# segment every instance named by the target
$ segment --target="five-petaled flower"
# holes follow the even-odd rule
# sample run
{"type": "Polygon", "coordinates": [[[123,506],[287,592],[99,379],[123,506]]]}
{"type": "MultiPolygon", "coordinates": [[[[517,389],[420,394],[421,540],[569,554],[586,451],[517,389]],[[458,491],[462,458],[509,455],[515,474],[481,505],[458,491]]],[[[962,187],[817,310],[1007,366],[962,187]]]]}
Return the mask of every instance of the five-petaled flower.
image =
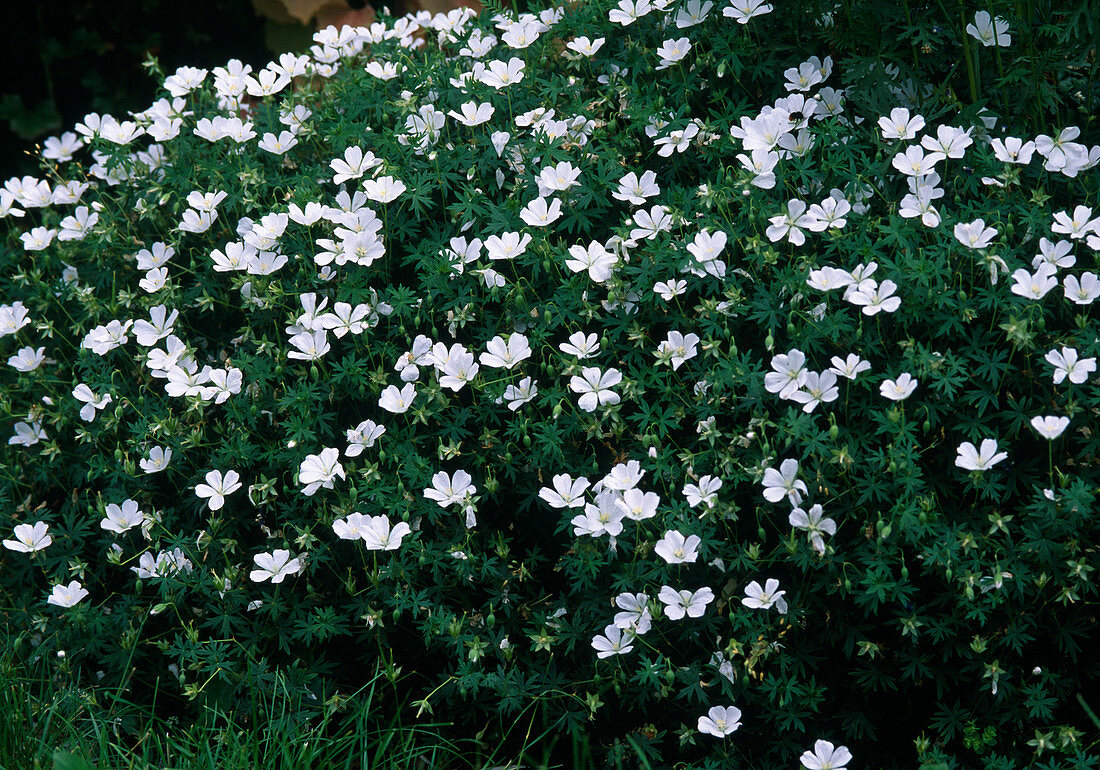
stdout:
{"type": "Polygon", "coordinates": [[[62,584],[54,585],[50,595],[47,599],[47,603],[64,608],[69,608],[74,606],[88,596],[89,592],[83,587],[79,581],[73,580],[67,585],[62,584]]]}
{"type": "Polygon", "coordinates": [[[810,770],[845,770],[846,766],[852,759],[852,753],[844,746],[835,746],[831,742],[823,740],[816,740],[813,751],[805,751],[800,758],[801,765],[810,770]]]}
{"type": "Polygon", "coordinates": [[[1000,17],[991,18],[989,11],[981,10],[975,13],[974,22],[969,24],[964,28],[967,34],[981,42],[983,46],[990,47],[996,46],[1005,47],[1011,45],[1011,36],[1008,32],[1009,28],[1008,22],[1000,17]]]}
{"type": "Polygon", "coordinates": [[[802,495],[809,492],[805,482],[797,478],[799,464],[797,460],[789,458],[780,463],[780,469],[769,468],[765,470],[762,482],[765,488],[763,494],[769,502],[778,502],[786,497],[794,507],[801,503],[802,495]]]}
{"type": "Polygon", "coordinates": [[[998,452],[998,445],[996,440],[987,438],[982,440],[980,449],[970,442],[963,442],[957,449],[957,455],[955,465],[966,470],[977,471],[983,471],[1008,458],[1007,452],[998,452]]]}
{"type": "Polygon", "coordinates": [[[742,605],[754,609],[768,609],[775,606],[782,615],[788,611],[788,606],[783,596],[787,592],[779,589],[779,581],[774,578],[767,578],[764,588],[756,581],[750,582],[745,589],[746,596],[742,599],[742,605]]]}
{"type": "Polygon", "coordinates": [[[597,367],[585,367],[579,376],[575,375],[570,378],[569,388],[580,395],[579,402],[580,408],[587,412],[593,412],[600,406],[617,404],[620,400],[620,396],[610,389],[622,381],[622,374],[618,369],[612,368],[602,371],[597,367]]]}
{"type": "Polygon", "coordinates": [[[346,478],[345,471],[339,460],[339,450],[335,448],[325,448],[319,455],[311,454],[306,457],[300,465],[298,477],[299,482],[305,485],[303,493],[310,497],[321,487],[333,490],[335,477],[346,478]]]}
{"type": "Polygon", "coordinates": [[[49,526],[46,522],[40,521],[33,524],[20,524],[15,526],[13,532],[14,540],[4,540],[3,544],[5,548],[16,552],[33,553],[47,548],[52,542],[52,537],[48,533],[49,526]]]}
{"type": "Polygon", "coordinates": [[[292,558],[289,550],[277,549],[270,553],[262,553],[254,555],[253,559],[257,568],[249,573],[250,579],[254,582],[263,582],[269,580],[275,584],[281,583],[287,576],[295,574],[300,571],[302,566],[298,558],[292,558]]]}
{"type": "Polygon", "coordinates": [[[701,543],[701,538],[697,535],[690,535],[686,537],[677,530],[668,530],[656,544],[654,548],[655,553],[670,564],[693,563],[697,561],[699,555],[698,548],[701,543]]]}
{"type": "Polygon", "coordinates": [[[658,594],[658,598],[665,605],[664,614],[671,620],[679,620],[685,617],[696,618],[700,617],[705,613],[707,605],[714,600],[715,596],[709,587],[704,587],[694,592],[687,590],[677,590],[665,585],[658,594]]]}
{"type": "Polygon", "coordinates": [[[722,739],[740,728],[742,714],[741,710],[733,706],[726,707],[722,706],[714,706],[708,710],[707,715],[699,717],[697,727],[699,731],[722,739]]]}
{"type": "Polygon", "coordinates": [[[241,488],[239,472],[231,469],[223,474],[220,470],[212,470],[206,474],[205,483],[196,484],[195,492],[198,497],[207,499],[208,508],[213,512],[223,507],[225,497],[241,488]]]}

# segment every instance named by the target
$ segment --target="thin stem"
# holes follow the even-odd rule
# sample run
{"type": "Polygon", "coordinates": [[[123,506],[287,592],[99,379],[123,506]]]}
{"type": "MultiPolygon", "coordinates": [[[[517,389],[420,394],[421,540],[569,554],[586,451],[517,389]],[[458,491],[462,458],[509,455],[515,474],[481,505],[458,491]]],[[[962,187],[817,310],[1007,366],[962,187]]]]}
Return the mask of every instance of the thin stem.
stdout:
{"type": "Polygon", "coordinates": [[[969,41],[969,34],[965,32],[965,28],[967,24],[964,6],[962,0],[959,0],[958,5],[959,7],[960,19],[964,32],[961,37],[965,61],[967,66],[967,70],[970,94],[972,103],[976,103],[980,95],[979,85],[977,77],[975,63],[971,53],[969,41]]]}

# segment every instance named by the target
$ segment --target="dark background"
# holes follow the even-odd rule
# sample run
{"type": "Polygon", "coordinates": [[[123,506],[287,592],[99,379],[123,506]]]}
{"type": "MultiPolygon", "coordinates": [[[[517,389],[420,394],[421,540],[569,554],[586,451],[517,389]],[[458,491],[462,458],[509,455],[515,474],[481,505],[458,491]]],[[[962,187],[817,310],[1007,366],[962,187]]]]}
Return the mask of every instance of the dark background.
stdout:
{"type": "Polygon", "coordinates": [[[39,174],[37,163],[25,153],[46,137],[68,131],[89,112],[109,112],[121,118],[127,110],[143,110],[155,100],[159,83],[141,65],[150,53],[156,56],[166,75],[183,65],[211,68],[236,57],[259,68],[274,57],[268,47],[273,43],[283,50],[309,45],[309,29],[303,26],[295,45],[280,45],[277,32],[267,20],[256,13],[251,0],[1,0],[0,5],[0,33],[5,38],[0,46],[0,181],[17,174],[39,174]]]}

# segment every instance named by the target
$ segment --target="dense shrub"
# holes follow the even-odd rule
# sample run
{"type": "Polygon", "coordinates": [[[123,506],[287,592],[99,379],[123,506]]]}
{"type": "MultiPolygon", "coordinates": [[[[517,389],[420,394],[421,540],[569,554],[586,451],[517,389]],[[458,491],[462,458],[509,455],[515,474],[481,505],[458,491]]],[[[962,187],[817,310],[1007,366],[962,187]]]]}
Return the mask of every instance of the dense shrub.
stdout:
{"type": "Polygon", "coordinates": [[[840,43],[839,19],[804,5],[780,13],[753,1],[655,6],[588,2],[531,16],[449,14],[318,33],[311,57],[285,56],[260,73],[236,66],[171,74],[163,101],[127,120],[95,115],[44,149],[44,179],[10,179],[0,201],[9,229],[2,246],[3,407],[12,440],[3,450],[5,621],[66,671],[177,713],[272,688],[278,670],[299,697],[335,705],[383,663],[417,709],[493,741],[516,722],[595,736],[614,759],[629,742],[651,762],[726,767],[839,767],[847,746],[857,766],[1095,767],[1096,728],[1086,715],[1096,685],[1097,355],[1097,147],[1073,125],[1026,126],[1071,102],[1009,100],[1012,79],[1059,18],[1023,18],[1004,6],[1012,41],[985,11],[946,18],[926,10],[906,30],[938,30],[929,62],[909,45],[874,62],[840,43]],[[965,59],[973,102],[958,99],[954,67],[965,59]]]}

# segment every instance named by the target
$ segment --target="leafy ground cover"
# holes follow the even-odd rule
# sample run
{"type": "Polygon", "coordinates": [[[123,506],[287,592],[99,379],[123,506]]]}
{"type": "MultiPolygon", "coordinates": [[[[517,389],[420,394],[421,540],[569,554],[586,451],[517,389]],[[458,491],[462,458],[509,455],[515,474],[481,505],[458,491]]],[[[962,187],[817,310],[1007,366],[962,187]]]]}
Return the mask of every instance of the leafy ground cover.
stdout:
{"type": "Polygon", "coordinates": [[[94,114],[44,145],[42,177],[11,178],[1,193],[3,412],[11,437],[0,451],[0,497],[6,521],[0,584],[13,691],[39,692],[4,727],[26,762],[234,763],[285,750],[284,763],[366,766],[384,743],[438,765],[500,761],[690,767],[1095,767],[1097,467],[1097,187],[1095,18],[1082,10],[1000,4],[972,9],[854,5],[624,1],[549,8],[536,14],[457,11],[320,31],[309,55],[285,55],[258,72],[240,64],[162,74],[165,98],[126,118],[94,114]],[[21,739],[44,718],[74,724],[36,742],[21,739]]]}

